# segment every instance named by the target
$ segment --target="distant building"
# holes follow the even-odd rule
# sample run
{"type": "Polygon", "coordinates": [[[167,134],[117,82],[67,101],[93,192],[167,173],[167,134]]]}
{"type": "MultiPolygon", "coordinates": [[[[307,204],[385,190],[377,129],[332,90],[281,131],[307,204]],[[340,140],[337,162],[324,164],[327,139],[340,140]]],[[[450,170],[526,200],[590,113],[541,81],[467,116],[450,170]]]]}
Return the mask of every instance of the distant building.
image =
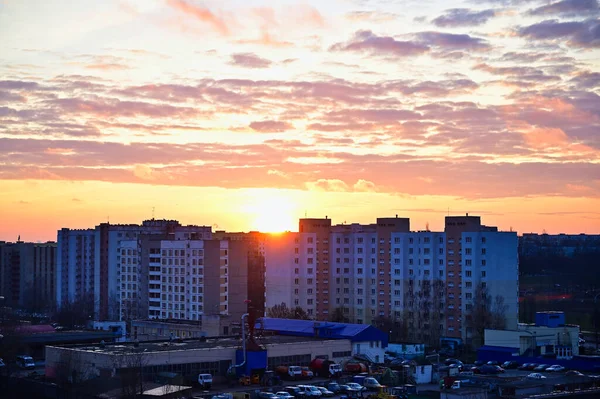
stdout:
{"type": "Polygon", "coordinates": [[[55,281],[57,244],[53,242],[41,243],[30,243],[19,241],[15,243],[0,242],[0,296],[4,296],[4,302],[1,306],[12,306],[34,311],[49,311],[54,308],[55,300],[55,281]]]}
{"type": "Polygon", "coordinates": [[[600,251],[600,235],[578,234],[557,234],[557,235],[530,233],[524,233],[519,239],[519,254],[522,256],[527,256],[550,253],[565,256],[572,256],[578,252],[596,252],[600,251]]]}
{"type": "Polygon", "coordinates": [[[502,297],[506,306],[506,322],[508,328],[516,328],[518,311],[518,269],[517,236],[515,232],[499,232],[497,228],[482,225],[479,216],[447,216],[445,232],[411,231],[409,219],[396,217],[377,219],[376,223],[367,225],[355,224],[332,225],[331,219],[299,219],[299,232],[269,236],[265,242],[266,292],[266,305],[267,309],[284,303],[288,308],[301,307],[316,320],[346,321],[366,324],[397,320],[407,323],[411,338],[417,341],[437,344],[440,336],[454,337],[469,342],[473,334],[468,325],[473,297],[478,287],[484,287],[491,298],[502,297]]]}
{"type": "Polygon", "coordinates": [[[542,356],[558,359],[570,359],[579,354],[579,340],[580,326],[565,324],[565,316],[563,312],[537,312],[535,324],[528,324],[520,323],[516,329],[495,330],[485,329],[485,345],[479,349],[478,356],[485,360],[498,360],[507,356],[525,356],[529,357],[542,356]],[[498,353],[504,355],[499,357],[498,353]]]}

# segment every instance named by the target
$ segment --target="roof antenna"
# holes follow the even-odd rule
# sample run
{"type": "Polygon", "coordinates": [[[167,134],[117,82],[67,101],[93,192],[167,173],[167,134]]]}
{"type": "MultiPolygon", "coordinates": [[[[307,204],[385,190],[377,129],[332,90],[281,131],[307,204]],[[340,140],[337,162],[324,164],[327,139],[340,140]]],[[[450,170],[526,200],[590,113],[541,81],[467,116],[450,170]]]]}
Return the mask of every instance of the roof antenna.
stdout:
{"type": "Polygon", "coordinates": [[[307,218],[307,212],[305,209],[305,218],[307,218]]]}
{"type": "Polygon", "coordinates": [[[152,207],[152,220],[156,219],[155,218],[155,207],[152,207]]]}

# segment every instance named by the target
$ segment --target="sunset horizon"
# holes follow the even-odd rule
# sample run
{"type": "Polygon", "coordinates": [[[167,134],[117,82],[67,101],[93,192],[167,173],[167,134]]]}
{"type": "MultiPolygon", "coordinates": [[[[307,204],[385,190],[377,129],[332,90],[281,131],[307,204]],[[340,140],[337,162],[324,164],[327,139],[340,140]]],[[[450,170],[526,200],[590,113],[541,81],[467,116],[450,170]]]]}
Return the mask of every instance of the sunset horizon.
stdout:
{"type": "Polygon", "coordinates": [[[303,0],[223,0],[120,0],[93,2],[0,0],[0,118],[0,241],[55,241],[59,228],[91,228],[101,223],[138,224],[147,219],[175,219],[180,223],[213,226],[213,230],[278,232],[297,231],[299,218],[330,218],[335,223],[374,223],[377,217],[410,217],[412,230],[443,231],[445,215],[480,215],[483,223],[519,233],[600,234],[600,9],[597,1],[487,0],[453,1],[303,0]]]}

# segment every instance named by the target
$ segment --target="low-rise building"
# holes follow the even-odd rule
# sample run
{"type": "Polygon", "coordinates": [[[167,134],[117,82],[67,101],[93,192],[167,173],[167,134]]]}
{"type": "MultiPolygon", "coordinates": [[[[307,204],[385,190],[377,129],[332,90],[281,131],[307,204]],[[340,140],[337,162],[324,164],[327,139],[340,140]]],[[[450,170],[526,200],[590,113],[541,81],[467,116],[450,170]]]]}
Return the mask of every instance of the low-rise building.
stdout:
{"type": "Polygon", "coordinates": [[[321,321],[287,319],[269,318],[265,317],[257,320],[256,327],[257,334],[262,334],[268,332],[279,335],[283,335],[303,337],[317,337],[321,338],[350,340],[352,344],[351,353],[346,356],[361,355],[366,357],[372,361],[378,363],[383,361],[385,350],[388,344],[388,335],[382,331],[369,324],[362,324],[340,323],[321,321]]]}
{"type": "MultiPolygon", "coordinates": [[[[176,373],[183,377],[193,377],[200,373],[211,373],[216,381],[224,379],[230,366],[239,363],[239,358],[243,358],[240,338],[220,338],[214,339],[193,339],[185,340],[115,344],[52,346],[46,346],[46,377],[55,378],[60,374],[71,375],[74,370],[80,380],[90,379],[100,376],[118,376],[124,369],[141,368],[145,377],[151,379],[161,373],[176,373]]],[[[308,366],[313,358],[323,356],[336,361],[346,360],[351,350],[351,343],[349,339],[333,339],[313,337],[272,336],[258,338],[257,342],[262,348],[258,352],[248,350],[248,364],[256,356],[252,354],[267,352],[261,368],[273,368],[281,364],[291,365],[308,366]]]]}
{"type": "Polygon", "coordinates": [[[536,317],[536,324],[528,324],[520,323],[517,330],[501,330],[485,329],[485,345],[479,349],[479,355],[482,355],[482,360],[488,357],[492,360],[498,360],[507,354],[511,356],[554,356],[558,359],[570,359],[574,356],[579,355],[579,326],[565,324],[564,312],[537,312],[536,317]]]}

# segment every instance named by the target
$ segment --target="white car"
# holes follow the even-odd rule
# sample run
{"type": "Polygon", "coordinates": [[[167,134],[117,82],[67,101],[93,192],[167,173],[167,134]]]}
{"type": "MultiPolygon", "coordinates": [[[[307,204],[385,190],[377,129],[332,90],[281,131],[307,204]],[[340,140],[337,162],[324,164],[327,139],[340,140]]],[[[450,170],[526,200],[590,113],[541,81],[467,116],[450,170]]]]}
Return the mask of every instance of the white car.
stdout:
{"type": "Polygon", "coordinates": [[[549,367],[544,371],[551,372],[561,372],[565,370],[565,367],[564,367],[560,365],[553,365],[549,367]]]}
{"type": "Polygon", "coordinates": [[[366,388],[358,383],[350,382],[351,383],[347,383],[346,385],[355,391],[359,392],[365,390],[366,390],[366,388]]]}
{"type": "Polygon", "coordinates": [[[531,379],[543,379],[547,378],[543,375],[539,373],[532,373],[526,376],[528,377],[526,378],[531,379]]]}
{"type": "Polygon", "coordinates": [[[276,393],[275,392],[275,396],[279,399],[292,399],[295,397],[287,392],[281,391],[276,393]]]}

